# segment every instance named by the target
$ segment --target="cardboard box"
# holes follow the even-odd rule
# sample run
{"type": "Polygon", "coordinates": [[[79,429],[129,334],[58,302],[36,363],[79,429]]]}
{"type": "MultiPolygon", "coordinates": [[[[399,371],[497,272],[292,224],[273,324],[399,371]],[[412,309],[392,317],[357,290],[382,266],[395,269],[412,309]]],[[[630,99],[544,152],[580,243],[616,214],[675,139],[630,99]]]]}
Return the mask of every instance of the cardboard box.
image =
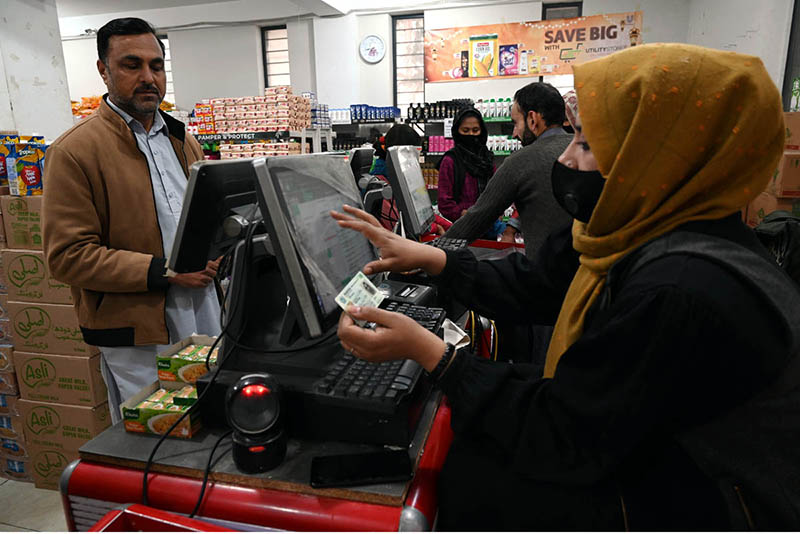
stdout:
{"type": "Polygon", "coordinates": [[[17,301],[62,304],[72,304],[73,302],[70,286],[54,279],[51,275],[42,251],[30,250],[17,250],[7,249],[0,252],[6,277],[6,285],[9,300],[17,301]]]}
{"type": "Polygon", "coordinates": [[[768,192],[763,192],[749,204],[747,208],[745,221],[749,226],[754,227],[761,223],[766,216],[773,212],[778,210],[787,211],[800,218],[800,199],[784,198],[779,198],[768,192]]]}
{"type": "Polygon", "coordinates": [[[787,150],[800,150],[800,112],[784,112],[784,119],[786,130],[786,140],[785,145],[787,150]]]}
{"type": "Polygon", "coordinates": [[[17,383],[16,375],[14,371],[8,372],[0,372],[0,393],[6,394],[17,395],[19,392],[18,388],[17,383]]]}
{"type": "Polygon", "coordinates": [[[61,475],[65,468],[73,461],[79,458],[79,454],[77,450],[73,451],[62,451],[57,449],[46,447],[31,446],[29,452],[29,470],[33,478],[35,487],[42,489],[59,490],[59,483],[61,475]]]}
{"type": "Polygon", "coordinates": [[[13,301],[9,301],[9,311],[15,350],[30,352],[65,355],[89,356],[98,353],[98,349],[84,343],[82,335],[73,306],[57,304],[30,303],[13,301]]]}
{"type": "MultiPolygon", "coordinates": [[[[6,297],[5,303],[7,304],[7,298],[6,276],[4,266],[2,262],[2,257],[0,254],[0,294],[5,295],[6,297]]],[[[2,249],[6,248],[4,240],[2,249]]]]}
{"type": "Polygon", "coordinates": [[[0,415],[0,438],[17,439],[24,440],[23,422],[21,416],[17,415],[0,415]]]}
{"type": "Polygon", "coordinates": [[[0,458],[0,474],[6,478],[19,481],[24,481],[33,482],[33,477],[30,468],[30,464],[28,459],[22,459],[0,458]]]}
{"type": "Polygon", "coordinates": [[[0,345],[0,372],[14,372],[13,355],[13,346],[9,345],[0,345]]]}
{"type": "Polygon", "coordinates": [[[772,179],[766,190],[769,193],[777,197],[783,197],[800,198],[800,152],[785,151],[774,173],[772,179]]]}
{"type": "MultiPolygon", "coordinates": [[[[0,294],[0,319],[9,319],[8,310],[8,294],[0,294]]],[[[0,262],[1,264],[1,259],[0,262]]]]}
{"type": "Polygon", "coordinates": [[[19,410],[18,405],[19,397],[18,395],[4,394],[0,394],[0,415],[19,415],[19,410]]]}
{"type": "Polygon", "coordinates": [[[90,357],[38,354],[15,351],[13,356],[15,368],[17,369],[17,385],[21,398],[45,402],[91,406],[98,406],[107,400],[107,390],[100,371],[100,353],[90,357]]]}
{"type": "MultiPolygon", "coordinates": [[[[209,347],[215,342],[216,338],[202,335],[194,335],[184,339],[179,342],[169,346],[158,354],[156,360],[159,381],[162,387],[168,389],[177,389],[189,384],[195,384],[197,379],[208,372],[205,362],[205,354],[194,353],[183,355],[179,354],[183,349],[191,345],[201,345],[209,347]]],[[[212,355],[212,365],[216,360],[212,355]]]]}
{"type": "Polygon", "coordinates": [[[137,433],[162,434],[186,411],[190,412],[170,434],[171,437],[184,438],[190,438],[198,433],[201,427],[200,422],[200,415],[196,407],[166,403],[154,403],[143,407],[139,405],[160,388],[158,381],[142,389],[139,393],[128,399],[120,405],[120,409],[124,425],[126,431],[137,433]]]}
{"type": "Polygon", "coordinates": [[[3,214],[7,246],[14,249],[29,249],[42,250],[41,212],[42,196],[18,197],[9,195],[0,197],[0,210],[3,214]]]}
{"type": "Polygon", "coordinates": [[[107,402],[95,407],[75,406],[57,403],[49,403],[20,399],[18,403],[20,412],[23,418],[25,436],[29,445],[47,447],[63,451],[76,450],[86,442],[101,432],[111,424],[111,420],[107,402]]]}

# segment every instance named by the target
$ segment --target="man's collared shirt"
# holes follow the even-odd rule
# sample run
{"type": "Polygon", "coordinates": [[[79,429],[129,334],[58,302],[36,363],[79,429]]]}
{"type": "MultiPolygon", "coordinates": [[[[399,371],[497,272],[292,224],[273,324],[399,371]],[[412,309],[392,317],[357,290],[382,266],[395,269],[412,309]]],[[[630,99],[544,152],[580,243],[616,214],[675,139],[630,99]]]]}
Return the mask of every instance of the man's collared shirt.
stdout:
{"type": "MultiPolygon", "coordinates": [[[[170,140],[166,123],[160,113],[156,112],[153,124],[148,132],[140,122],[115,104],[108,97],[107,104],[124,119],[133,132],[139,149],[147,160],[165,257],[169,257],[175,239],[187,185],[187,179],[170,140]]],[[[173,284],[168,288],[166,303],[166,316],[171,344],[195,333],[210,335],[216,335],[220,332],[219,321],[219,305],[213,283],[203,289],[184,288],[173,284]]]]}

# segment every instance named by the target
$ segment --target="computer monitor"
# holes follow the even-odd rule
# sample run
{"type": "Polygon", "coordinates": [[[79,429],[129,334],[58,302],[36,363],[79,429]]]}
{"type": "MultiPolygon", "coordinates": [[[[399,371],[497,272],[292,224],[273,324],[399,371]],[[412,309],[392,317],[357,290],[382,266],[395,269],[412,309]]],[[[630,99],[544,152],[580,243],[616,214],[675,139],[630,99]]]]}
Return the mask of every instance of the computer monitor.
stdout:
{"type": "Polygon", "coordinates": [[[227,251],[241,239],[244,229],[251,222],[261,218],[256,193],[256,180],[251,160],[235,159],[233,160],[203,161],[194,163],[191,167],[182,211],[173,245],[168,260],[168,267],[175,272],[196,272],[205,269],[208,260],[215,259],[227,251]]]}
{"type": "Polygon", "coordinates": [[[312,339],[321,335],[338,321],[340,310],[334,299],[356,272],[378,257],[374,248],[364,236],[357,232],[340,227],[330,216],[330,210],[341,211],[343,203],[361,208],[361,201],[350,170],[344,159],[313,155],[256,158],[252,163],[258,182],[257,193],[272,248],[282,275],[289,303],[281,337],[284,341],[296,336],[289,336],[287,330],[294,322],[301,337],[312,339]]]}
{"type": "Polygon", "coordinates": [[[365,175],[369,176],[369,173],[372,167],[375,150],[372,148],[365,147],[367,148],[356,148],[351,150],[349,155],[350,159],[350,164],[354,178],[359,187],[366,188],[360,184],[361,178],[365,175]]]}
{"type": "Polygon", "coordinates": [[[412,239],[417,239],[429,229],[435,218],[432,205],[419,163],[419,152],[416,146],[392,146],[387,151],[387,165],[388,173],[387,178],[392,188],[393,197],[397,199],[402,216],[406,235],[412,239]]]}

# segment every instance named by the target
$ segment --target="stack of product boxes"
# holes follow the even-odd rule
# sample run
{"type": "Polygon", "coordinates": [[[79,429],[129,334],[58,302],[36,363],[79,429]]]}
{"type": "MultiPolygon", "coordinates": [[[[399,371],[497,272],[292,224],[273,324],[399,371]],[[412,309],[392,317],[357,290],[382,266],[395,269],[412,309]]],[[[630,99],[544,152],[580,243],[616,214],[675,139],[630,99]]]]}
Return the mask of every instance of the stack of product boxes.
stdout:
{"type": "Polygon", "coordinates": [[[169,436],[180,438],[190,438],[197,434],[201,426],[196,404],[198,395],[195,385],[198,378],[208,372],[206,359],[213,368],[217,362],[218,348],[211,352],[215,339],[207,336],[194,335],[168,347],[158,354],[156,360],[157,371],[159,380],[144,388],[137,394],[122,403],[121,410],[125,431],[137,433],[164,434],[179,418],[184,417],[169,436]]]}
{"type": "Polygon", "coordinates": [[[252,158],[257,157],[265,157],[301,154],[301,148],[300,143],[295,141],[290,142],[286,142],[226,143],[220,144],[219,148],[220,152],[220,159],[252,158]]]}
{"type": "Polygon", "coordinates": [[[317,100],[316,92],[303,92],[301,95],[309,100],[311,108],[311,128],[331,128],[331,115],[327,104],[320,104],[317,100]]]}
{"type": "MultiPolygon", "coordinates": [[[[78,456],[78,448],[110,424],[105,386],[100,373],[100,356],[98,350],[84,343],[74,310],[69,286],[54,280],[50,274],[42,251],[41,214],[42,196],[29,192],[29,196],[1,196],[0,203],[4,217],[6,247],[0,253],[5,273],[3,278],[8,294],[7,314],[13,349],[0,347],[6,367],[9,357],[16,376],[16,396],[6,396],[0,407],[11,415],[8,435],[13,433],[18,447],[17,456],[25,460],[16,467],[25,467],[24,475],[41,488],[57,489],[61,471],[78,456]]],[[[11,443],[5,450],[13,449],[11,443]]]]}
{"type": "Polygon", "coordinates": [[[800,112],[785,112],[784,117],[786,129],[786,140],[783,154],[777,168],[773,173],[772,178],[766,189],[747,206],[744,215],[747,224],[754,227],[758,225],[766,215],[777,210],[787,211],[800,217],[800,112]]]}
{"type": "Polygon", "coordinates": [[[205,100],[195,106],[195,119],[190,122],[191,132],[201,134],[216,134],[285,131],[307,128],[311,125],[311,105],[309,99],[293,94],[290,86],[268,87],[264,96],[254,96],[230,98],[217,98],[205,100]]]}

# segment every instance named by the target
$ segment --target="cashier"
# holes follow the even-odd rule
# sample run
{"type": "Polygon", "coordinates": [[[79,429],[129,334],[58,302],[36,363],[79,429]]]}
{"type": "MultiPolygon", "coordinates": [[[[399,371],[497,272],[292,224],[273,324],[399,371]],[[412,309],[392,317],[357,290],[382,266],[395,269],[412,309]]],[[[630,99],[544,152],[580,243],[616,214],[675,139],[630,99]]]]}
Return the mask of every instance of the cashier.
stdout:
{"type": "Polygon", "coordinates": [[[373,361],[413,358],[437,381],[451,403],[455,438],[440,478],[439,527],[445,530],[796,530],[800,525],[796,416],[800,311],[799,292],[740,219],[739,210],[763,190],[781,153],[784,135],[780,96],[759,58],[679,44],[639,46],[573,67],[580,111],[571,119],[576,134],[552,170],[555,199],[577,220],[572,227],[552,234],[533,261],[516,254],[499,261],[477,261],[469,251],[446,252],[408,241],[381,229],[368,215],[351,208],[334,215],[341,226],[362,232],[381,250],[381,259],[365,266],[366,273],[424,268],[476,310],[489,317],[514,317],[556,324],[544,368],[493,362],[453,348],[406,317],[375,308],[350,309],[353,318],[379,323],[375,330],[360,328],[344,313],[338,326],[341,343],[356,356],[373,361]],[[698,247],[699,253],[672,250],[687,243],[698,247]],[[724,252],[715,256],[702,253],[710,244],[724,252]]]}

